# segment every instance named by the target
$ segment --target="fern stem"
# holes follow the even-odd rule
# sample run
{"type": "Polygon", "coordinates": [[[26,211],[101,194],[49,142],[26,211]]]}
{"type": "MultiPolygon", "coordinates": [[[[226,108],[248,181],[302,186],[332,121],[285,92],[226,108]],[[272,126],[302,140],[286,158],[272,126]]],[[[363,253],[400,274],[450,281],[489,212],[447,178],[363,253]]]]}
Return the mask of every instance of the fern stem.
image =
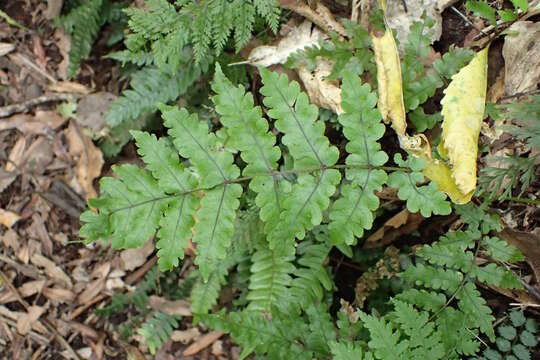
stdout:
{"type": "Polygon", "coordinates": [[[507,197],[503,197],[498,200],[501,201],[509,201],[522,203],[535,206],[540,206],[540,199],[531,199],[518,197],[508,196],[507,197]]]}
{"type": "Polygon", "coordinates": [[[211,190],[224,185],[244,182],[249,181],[258,176],[272,176],[290,174],[308,173],[318,171],[323,171],[329,169],[349,169],[353,168],[360,169],[380,169],[388,171],[400,171],[409,172],[410,169],[401,167],[385,166],[370,166],[351,164],[352,165],[342,164],[340,165],[335,165],[327,167],[319,167],[299,169],[293,169],[277,171],[266,173],[266,172],[249,176],[238,177],[234,179],[225,179],[223,182],[211,187],[200,187],[185,191],[173,194],[158,197],[146,200],[139,203],[133,204],[116,209],[111,210],[108,215],[111,215],[117,212],[133,208],[151,203],[157,201],[175,198],[191,194],[198,192],[211,190]]]}

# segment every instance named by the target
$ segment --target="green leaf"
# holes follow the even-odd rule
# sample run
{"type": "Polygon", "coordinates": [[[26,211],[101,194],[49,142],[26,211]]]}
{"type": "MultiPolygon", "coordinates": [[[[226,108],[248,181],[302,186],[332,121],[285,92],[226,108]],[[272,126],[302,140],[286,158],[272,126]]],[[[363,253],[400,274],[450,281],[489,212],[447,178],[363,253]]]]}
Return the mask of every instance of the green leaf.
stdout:
{"type": "Polygon", "coordinates": [[[527,331],[523,331],[520,335],[520,340],[522,344],[528,347],[532,347],[530,348],[536,347],[537,343],[536,336],[531,333],[527,331]]]}
{"type": "Polygon", "coordinates": [[[518,9],[519,9],[524,12],[526,12],[528,9],[528,1],[526,0],[510,0],[515,8],[518,9]]]}
{"type": "Polygon", "coordinates": [[[471,11],[476,15],[484,18],[488,20],[491,25],[496,25],[496,15],[495,10],[488,3],[481,0],[467,0],[466,4],[466,8],[471,11]]]}
{"type": "Polygon", "coordinates": [[[512,323],[515,327],[520,327],[524,325],[526,321],[526,319],[522,311],[514,310],[509,313],[509,317],[512,323]]]}
{"type": "Polygon", "coordinates": [[[496,340],[496,344],[498,349],[502,352],[508,352],[510,351],[512,346],[510,342],[506,339],[499,337],[496,340]]]}
{"type": "Polygon", "coordinates": [[[437,269],[433,267],[420,264],[408,267],[402,275],[405,279],[418,285],[423,285],[432,288],[436,290],[440,289],[454,291],[457,289],[462,279],[462,273],[452,270],[437,269]]]}
{"type": "Polygon", "coordinates": [[[219,64],[216,64],[216,70],[212,87],[216,94],[213,99],[216,106],[216,112],[221,115],[220,121],[225,127],[229,136],[230,145],[236,149],[241,151],[240,155],[247,165],[241,173],[245,176],[255,176],[250,182],[250,188],[258,194],[254,202],[261,208],[260,214],[261,220],[267,222],[267,229],[274,227],[279,218],[284,195],[283,193],[287,191],[276,173],[277,163],[281,156],[281,152],[275,144],[277,139],[269,130],[268,122],[262,118],[262,113],[260,107],[254,107],[253,96],[245,91],[241,85],[235,87],[224,75],[219,64]]]}
{"type": "Polygon", "coordinates": [[[449,80],[455,74],[463,67],[470,62],[474,55],[474,53],[472,50],[465,48],[457,48],[453,46],[449,47],[449,51],[444,54],[441,59],[438,59],[433,62],[433,67],[437,72],[441,76],[449,80]]]}
{"type": "Polygon", "coordinates": [[[198,265],[204,280],[207,280],[210,274],[213,270],[226,256],[226,249],[231,246],[232,237],[234,234],[234,222],[236,215],[236,211],[240,204],[238,199],[242,193],[242,187],[238,184],[228,184],[205,192],[200,204],[201,207],[197,214],[198,221],[194,228],[194,235],[192,239],[197,245],[197,256],[194,263],[198,265]]]}
{"type": "Polygon", "coordinates": [[[512,351],[513,353],[518,359],[523,360],[530,360],[531,358],[529,350],[524,346],[520,344],[516,344],[512,347],[512,351]]]}
{"type": "Polygon", "coordinates": [[[424,182],[424,176],[421,170],[425,167],[425,160],[410,155],[406,161],[402,160],[401,154],[397,153],[394,157],[394,161],[400,166],[406,166],[410,168],[411,172],[406,172],[396,171],[390,174],[388,178],[388,185],[397,189],[399,200],[407,200],[407,208],[413,213],[419,212],[425,217],[429,217],[431,214],[446,215],[451,212],[451,207],[449,202],[445,200],[447,195],[437,190],[436,183],[431,182],[427,185],[417,187],[417,183],[424,182]]]}
{"type": "Polygon", "coordinates": [[[335,201],[329,215],[331,221],[329,225],[330,235],[333,244],[344,244],[351,245],[356,242],[355,237],[362,237],[364,229],[370,229],[373,222],[373,213],[379,206],[379,199],[373,192],[382,190],[382,186],[386,181],[387,177],[384,171],[375,167],[385,165],[388,158],[377,141],[384,135],[385,127],[381,122],[380,112],[374,108],[376,104],[376,96],[371,90],[369,84],[361,84],[360,78],[348,73],[343,79],[342,88],[342,106],[345,112],[339,116],[339,120],[343,127],[344,134],[349,141],[345,148],[349,154],[346,160],[346,164],[359,167],[346,170],[346,178],[353,183],[343,185],[341,189],[341,197],[335,201]]]}
{"type": "Polygon", "coordinates": [[[113,171],[119,178],[104,177],[100,182],[101,198],[97,201],[93,202],[100,215],[92,215],[86,213],[82,220],[92,220],[89,226],[83,225],[80,236],[94,236],[98,233],[103,236],[105,231],[96,233],[97,221],[108,221],[102,226],[109,231],[112,238],[112,247],[117,248],[128,248],[141,247],[156,233],[162,213],[166,207],[168,198],[159,187],[156,180],[146,171],[141,169],[134,165],[125,165],[121,166],[113,166],[113,171]]]}
{"type": "Polygon", "coordinates": [[[152,317],[139,328],[137,332],[145,341],[148,346],[150,352],[153,356],[156,352],[169,337],[178,325],[178,319],[174,316],[168,315],[158,311],[153,313],[152,317]]]}
{"type": "Polygon", "coordinates": [[[495,350],[491,349],[486,349],[483,354],[486,359],[491,360],[503,360],[503,359],[502,355],[495,350]]]}
{"type": "Polygon", "coordinates": [[[377,359],[391,360],[399,360],[408,347],[408,341],[400,341],[400,335],[399,331],[393,331],[391,324],[384,321],[384,319],[377,319],[376,317],[360,312],[360,318],[363,322],[365,327],[369,330],[370,336],[370,340],[368,343],[369,348],[373,350],[373,353],[377,359]]]}
{"type": "Polygon", "coordinates": [[[292,309],[290,301],[290,296],[288,288],[292,280],[291,274],[296,270],[292,262],[293,256],[284,252],[283,249],[278,249],[272,250],[261,248],[252,257],[251,275],[249,283],[249,291],[247,297],[249,304],[248,309],[264,313],[271,313],[274,308],[278,308],[284,310],[292,309]]]}
{"type": "Polygon", "coordinates": [[[515,328],[511,326],[506,325],[504,326],[500,326],[498,327],[498,331],[500,335],[508,340],[512,340],[516,337],[517,333],[515,328]]]}
{"type": "Polygon", "coordinates": [[[512,10],[504,9],[500,10],[498,10],[497,13],[500,17],[502,21],[506,22],[510,22],[514,21],[518,18],[518,14],[512,10]]]}
{"type": "Polygon", "coordinates": [[[497,261],[508,262],[513,263],[525,260],[523,256],[518,249],[497,237],[484,237],[482,242],[486,248],[487,254],[497,261]]]}
{"type": "Polygon", "coordinates": [[[537,324],[535,320],[533,319],[527,319],[527,320],[525,324],[525,329],[530,332],[532,333],[536,333],[538,330],[537,324]]]}
{"type": "Polygon", "coordinates": [[[429,114],[425,114],[423,107],[418,107],[408,114],[410,120],[416,128],[418,132],[424,132],[425,130],[433,128],[436,124],[442,121],[442,117],[440,113],[429,114]]]}
{"type": "Polygon", "coordinates": [[[315,244],[308,241],[301,242],[297,249],[297,258],[298,264],[294,273],[295,277],[292,283],[290,291],[296,303],[300,304],[302,309],[306,309],[311,305],[322,301],[326,291],[331,291],[333,287],[333,283],[324,265],[330,250],[330,246],[323,244],[315,244]]]}
{"type": "Polygon", "coordinates": [[[330,198],[334,193],[337,185],[342,178],[338,170],[326,168],[336,164],[338,157],[338,149],[330,144],[324,134],[325,124],[321,121],[317,121],[318,113],[317,107],[309,103],[307,95],[301,91],[298,82],[289,83],[286,75],[280,75],[261,68],[261,75],[264,86],[259,90],[265,97],[263,102],[269,108],[268,115],[276,120],[275,125],[278,130],[283,133],[282,142],[287,147],[294,162],[294,167],[299,170],[313,171],[313,175],[300,172],[295,183],[283,203],[279,224],[269,231],[268,238],[271,248],[275,248],[278,242],[285,242],[292,251],[292,241],[296,237],[300,239],[304,238],[306,231],[321,223],[323,212],[329,206],[330,198]]]}
{"type": "Polygon", "coordinates": [[[487,306],[485,301],[481,296],[474,283],[468,281],[456,295],[459,308],[465,313],[468,318],[469,324],[476,326],[485,334],[486,334],[491,341],[495,341],[495,335],[493,330],[492,323],[495,320],[491,312],[491,309],[487,306]]]}
{"type": "MultiPolygon", "coordinates": [[[[334,341],[329,343],[330,349],[334,360],[360,360],[364,359],[364,354],[361,346],[351,342],[342,340],[338,342],[334,341]]],[[[368,358],[366,355],[366,359],[368,358]]]]}
{"type": "Polygon", "coordinates": [[[183,259],[184,251],[188,244],[188,240],[192,237],[191,229],[194,224],[193,217],[199,204],[199,198],[190,192],[196,187],[196,180],[189,171],[185,170],[179,159],[178,155],[170,143],[163,139],[157,140],[155,135],[133,130],[132,134],[137,143],[139,154],[152,174],[158,181],[158,185],[165,193],[178,195],[167,200],[167,207],[164,211],[164,215],[160,221],[160,228],[156,245],[158,249],[158,260],[161,271],[170,270],[178,265],[178,259],[183,259]]]}

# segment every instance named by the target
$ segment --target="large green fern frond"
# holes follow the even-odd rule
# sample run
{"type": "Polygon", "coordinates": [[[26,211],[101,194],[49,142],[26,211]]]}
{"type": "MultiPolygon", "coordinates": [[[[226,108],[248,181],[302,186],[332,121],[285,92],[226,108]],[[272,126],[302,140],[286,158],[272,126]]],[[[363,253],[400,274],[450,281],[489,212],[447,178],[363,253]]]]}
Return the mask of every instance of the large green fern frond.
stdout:
{"type": "Polygon", "coordinates": [[[62,25],[71,38],[71,45],[69,53],[69,60],[68,75],[71,79],[76,76],[79,70],[81,62],[89,56],[93,44],[104,21],[102,10],[104,6],[108,1],[106,0],[89,0],[83,4],[79,5],[62,18],[62,25]]]}
{"type": "Polygon", "coordinates": [[[344,244],[351,245],[356,242],[356,237],[361,237],[365,229],[370,229],[373,222],[373,213],[379,206],[379,199],[373,192],[382,190],[382,185],[386,182],[387,178],[385,171],[377,168],[385,164],[388,159],[387,155],[382,151],[378,141],[384,133],[385,127],[381,122],[380,112],[374,108],[377,101],[376,96],[371,90],[369,84],[363,84],[358,76],[349,74],[343,78],[342,91],[342,106],[345,112],[338,117],[348,141],[346,149],[349,154],[345,164],[359,167],[346,170],[346,179],[351,182],[343,185],[341,189],[342,196],[333,204],[330,216],[331,221],[329,225],[331,239],[333,244],[338,245],[344,244]]]}

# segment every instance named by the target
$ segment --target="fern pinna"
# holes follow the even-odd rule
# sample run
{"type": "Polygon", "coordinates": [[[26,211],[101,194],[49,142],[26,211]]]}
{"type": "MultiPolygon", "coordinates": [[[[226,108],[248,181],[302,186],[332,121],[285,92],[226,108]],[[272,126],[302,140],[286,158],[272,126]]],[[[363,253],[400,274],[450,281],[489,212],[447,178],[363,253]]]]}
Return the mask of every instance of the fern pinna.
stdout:
{"type": "Polygon", "coordinates": [[[468,229],[443,236],[438,243],[424,247],[418,253],[418,262],[400,275],[411,286],[391,301],[394,311],[380,317],[359,312],[355,323],[342,317],[336,330],[328,309],[334,287],[325,261],[333,245],[347,253],[364,231],[371,228],[379,202],[376,194],[385,184],[399,188],[398,196],[412,212],[421,211],[424,216],[451,213],[450,204],[433,183],[424,185],[423,162],[416,158],[395,156],[396,166],[386,166],[388,158],[378,142],[385,131],[374,92],[355,75],[347,74],[342,83],[342,105],[344,112],[338,117],[347,142],[347,156],[341,162],[339,151],[325,135],[325,124],[318,119],[318,110],[296,82],[289,82],[286,76],[260,68],[263,86],[260,90],[269,120],[242,86],[233,86],[216,63],[213,84],[215,110],[220,117],[221,129],[209,131],[208,124],[186,110],[164,105],[159,106],[169,136],[161,138],[139,131],[132,132],[146,168],[129,165],[113,167],[116,177],[101,180],[101,196],[89,202],[92,209],[82,214],[81,236],[90,241],[110,238],[114,248],[140,247],[155,235],[159,268],[164,272],[178,265],[190,241],[196,244],[197,254],[195,260],[200,276],[192,291],[192,309],[195,317],[210,326],[228,332],[244,349],[244,355],[254,352],[275,359],[292,357],[346,359],[350,352],[367,359],[399,359],[452,358],[476,353],[478,331],[492,337],[490,312],[476,288],[475,280],[498,286],[518,286],[511,272],[493,264],[482,266],[474,264],[475,254],[482,250],[497,262],[506,263],[518,260],[518,254],[501,241],[488,235],[497,223],[483,212],[475,213],[475,208],[461,208],[461,217],[470,224],[468,229]],[[220,289],[233,267],[250,269],[245,306],[239,305],[239,311],[206,314],[216,303],[220,289]],[[362,340],[362,326],[372,337],[362,340]],[[257,216],[244,216],[253,211],[257,216]]]}

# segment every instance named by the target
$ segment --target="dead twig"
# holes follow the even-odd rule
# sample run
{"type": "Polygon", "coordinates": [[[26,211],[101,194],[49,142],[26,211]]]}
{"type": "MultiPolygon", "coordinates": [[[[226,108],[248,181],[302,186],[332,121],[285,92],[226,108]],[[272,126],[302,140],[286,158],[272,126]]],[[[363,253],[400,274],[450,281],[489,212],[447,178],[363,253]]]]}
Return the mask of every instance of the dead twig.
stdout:
{"type": "Polygon", "coordinates": [[[80,94],[62,93],[57,94],[53,94],[43,95],[26,101],[21,103],[0,107],[0,118],[4,118],[16,113],[25,112],[29,110],[33,107],[38,105],[50,102],[61,101],[71,101],[76,99],[80,97],[80,94]]]}

